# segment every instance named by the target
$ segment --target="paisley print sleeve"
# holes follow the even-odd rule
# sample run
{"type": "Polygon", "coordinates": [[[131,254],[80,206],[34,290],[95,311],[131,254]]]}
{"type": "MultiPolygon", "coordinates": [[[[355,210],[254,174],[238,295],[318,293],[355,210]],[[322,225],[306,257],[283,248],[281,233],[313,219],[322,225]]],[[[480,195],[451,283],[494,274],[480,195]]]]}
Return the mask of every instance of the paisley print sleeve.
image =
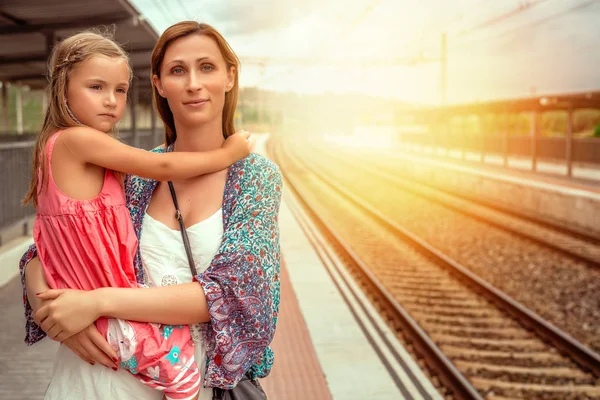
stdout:
{"type": "Polygon", "coordinates": [[[29,303],[25,283],[25,271],[27,263],[37,255],[37,249],[34,243],[32,244],[21,258],[19,265],[20,274],[22,286],[23,300],[25,315],[25,343],[28,345],[32,345],[44,338],[46,334],[35,322],[33,318],[32,311],[33,311],[29,303]]]}
{"type": "Polygon", "coordinates": [[[278,215],[281,198],[282,184],[281,173],[275,164],[260,156],[250,156],[241,167],[234,171],[234,182],[228,183],[230,187],[224,200],[225,224],[222,244],[208,269],[196,277],[205,291],[211,321],[206,325],[204,342],[207,349],[208,363],[204,386],[228,389],[233,388],[248,370],[256,377],[267,375],[274,357],[268,346],[273,338],[279,305],[279,279],[280,257],[278,215]]]}

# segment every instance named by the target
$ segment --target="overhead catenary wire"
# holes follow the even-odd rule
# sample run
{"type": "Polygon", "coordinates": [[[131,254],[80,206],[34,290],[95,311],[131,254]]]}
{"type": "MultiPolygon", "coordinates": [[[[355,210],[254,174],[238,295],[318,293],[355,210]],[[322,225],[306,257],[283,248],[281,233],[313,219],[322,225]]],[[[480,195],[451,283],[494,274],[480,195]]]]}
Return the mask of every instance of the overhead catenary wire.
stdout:
{"type": "Polygon", "coordinates": [[[158,9],[163,17],[167,23],[167,25],[171,25],[173,22],[177,20],[177,18],[173,15],[168,7],[165,7],[163,3],[159,0],[152,0],[155,5],[156,9],[158,9]]]}
{"type": "MultiPolygon", "coordinates": [[[[578,11],[598,3],[600,0],[586,0],[572,7],[560,11],[538,20],[501,32],[486,39],[486,43],[489,44],[489,41],[499,39],[526,29],[537,27],[576,11],[578,11]]],[[[472,40],[472,41],[455,44],[450,46],[453,50],[466,47],[481,42],[480,40],[472,40]]]]}
{"type": "Polygon", "coordinates": [[[178,4],[179,4],[181,9],[183,12],[186,19],[191,19],[192,17],[192,15],[187,8],[184,3],[184,0],[177,0],[178,4]]]}

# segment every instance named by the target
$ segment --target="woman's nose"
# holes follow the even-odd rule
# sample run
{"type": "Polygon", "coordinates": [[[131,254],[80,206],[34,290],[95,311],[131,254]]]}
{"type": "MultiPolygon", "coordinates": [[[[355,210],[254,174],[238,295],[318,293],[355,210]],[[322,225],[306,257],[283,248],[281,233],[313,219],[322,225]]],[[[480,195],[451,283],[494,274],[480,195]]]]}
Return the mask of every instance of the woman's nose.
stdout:
{"type": "Polygon", "coordinates": [[[188,85],[187,89],[191,91],[196,91],[202,88],[202,84],[197,72],[193,71],[188,74],[188,85]]]}

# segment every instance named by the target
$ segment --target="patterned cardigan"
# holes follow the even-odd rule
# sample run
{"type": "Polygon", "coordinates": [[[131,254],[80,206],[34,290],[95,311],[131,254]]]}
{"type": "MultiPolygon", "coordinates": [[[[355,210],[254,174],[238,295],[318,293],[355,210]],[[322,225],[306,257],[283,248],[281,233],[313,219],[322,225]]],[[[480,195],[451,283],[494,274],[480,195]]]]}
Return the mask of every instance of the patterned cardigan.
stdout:
{"type": "MultiPolygon", "coordinates": [[[[267,376],[273,364],[274,354],[269,347],[274,335],[280,300],[280,257],[278,216],[282,186],[282,178],[278,166],[264,157],[252,154],[229,167],[223,202],[223,217],[224,231],[221,245],[207,270],[195,277],[204,289],[211,321],[204,325],[204,341],[207,352],[207,367],[204,386],[229,389],[235,386],[247,371],[253,379],[267,376]]],[[[142,232],[142,223],[153,192],[159,182],[135,176],[126,176],[125,185],[127,204],[139,242],[142,232]]],[[[31,345],[47,336],[34,321],[25,288],[24,266],[37,254],[33,244],[20,260],[20,269],[26,320],[26,344],[31,345]]],[[[138,248],[134,263],[138,284],[148,285],[148,278],[142,266],[138,248]]],[[[165,149],[161,147],[152,151],[162,153],[165,149]]],[[[172,151],[171,145],[166,151],[172,151]]]]}

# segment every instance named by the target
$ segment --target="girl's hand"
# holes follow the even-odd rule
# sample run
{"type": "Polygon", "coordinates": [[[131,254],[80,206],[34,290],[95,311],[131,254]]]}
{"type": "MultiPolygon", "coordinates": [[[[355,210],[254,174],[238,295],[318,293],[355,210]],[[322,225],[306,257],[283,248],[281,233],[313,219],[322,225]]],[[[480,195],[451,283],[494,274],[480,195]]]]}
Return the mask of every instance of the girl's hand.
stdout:
{"type": "Polygon", "coordinates": [[[233,163],[248,156],[253,149],[254,145],[249,132],[245,131],[240,131],[228,137],[223,144],[222,148],[226,150],[231,157],[233,163]]]}
{"type": "Polygon", "coordinates": [[[86,291],[67,289],[51,289],[37,295],[37,297],[45,301],[45,302],[35,314],[34,319],[37,324],[55,341],[62,342],[74,334],[80,332],[91,324],[100,317],[99,312],[100,306],[93,295],[93,291],[86,291]]]}
{"type": "Polygon", "coordinates": [[[106,366],[114,370],[118,369],[118,357],[115,351],[97,329],[95,325],[92,324],[79,333],[76,333],[62,342],[72,351],[83,360],[93,365],[97,362],[106,366]]]}

